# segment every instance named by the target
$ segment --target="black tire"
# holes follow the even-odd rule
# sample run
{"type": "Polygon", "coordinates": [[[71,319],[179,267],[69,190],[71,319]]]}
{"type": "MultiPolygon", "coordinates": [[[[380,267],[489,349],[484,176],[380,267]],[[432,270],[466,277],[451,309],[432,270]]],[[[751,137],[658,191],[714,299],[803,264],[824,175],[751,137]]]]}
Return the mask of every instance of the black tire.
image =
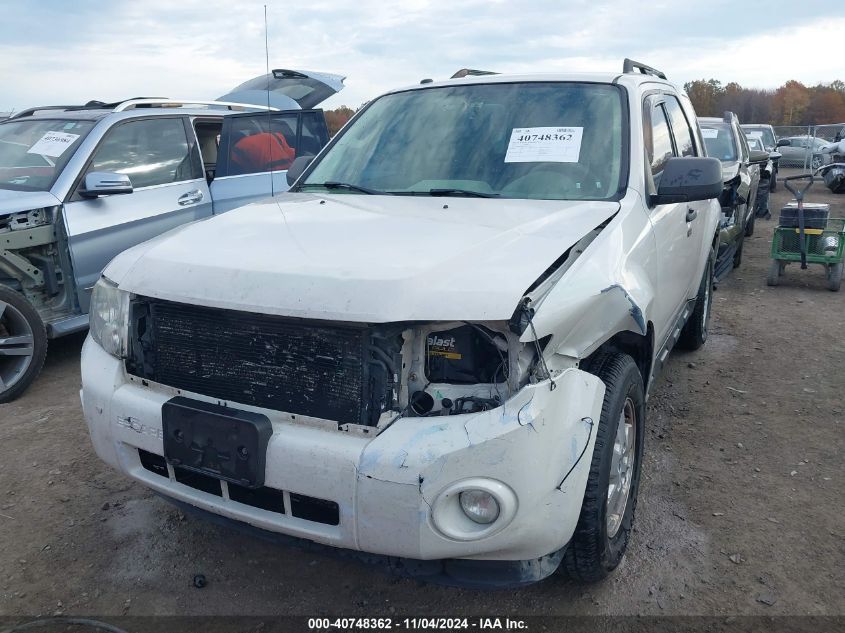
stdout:
{"type": "Polygon", "coordinates": [[[45,327],[38,313],[21,294],[6,287],[0,285],[0,403],[10,402],[22,394],[36,378],[42,369],[47,349],[47,339],[45,327]]]}
{"type": "Polygon", "coordinates": [[[776,192],[777,188],[777,170],[775,169],[772,173],[769,184],[769,192],[776,192]]]}
{"type": "MultiPolygon", "coordinates": [[[[758,217],[765,218],[769,213],[769,207],[770,191],[767,183],[762,183],[765,185],[758,190],[758,194],[755,203],[754,217],[758,217]]],[[[745,235],[751,236],[750,232],[745,235]]],[[[753,233],[753,226],[752,231],[753,233]]]]}
{"type": "Polygon", "coordinates": [[[748,222],[745,223],[745,237],[751,237],[754,233],[754,222],[757,218],[753,210],[748,216],[748,222]]]}
{"type": "Polygon", "coordinates": [[[570,578],[582,582],[595,582],[603,579],[620,564],[627,548],[634,519],[640,476],[644,437],[645,407],[643,380],[636,363],[630,356],[622,353],[605,353],[596,358],[588,369],[605,383],[606,388],[600,420],[594,432],[596,437],[584,499],[575,532],[563,559],[562,568],[570,578]],[[632,432],[634,446],[631,451],[633,463],[625,472],[631,474],[623,512],[613,513],[614,533],[610,532],[608,516],[609,490],[615,443],[622,418],[627,421],[629,408],[633,415],[632,432]]]}
{"type": "Polygon", "coordinates": [[[783,274],[783,263],[777,259],[773,259],[771,264],[769,264],[769,273],[766,277],[766,285],[771,286],[776,286],[780,283],[780,279],[783,274]]]}
{"type": "Polygon", "coordinates": [[[711,251],[711,256],[708,260],[700,285],[693,311],[683,328],[677,343],[679,348],[691,351],[699,349],[707,340],[712,300],[715,251],[711,251]]]}
{"type": "Polygon", "coordinates": [[[828,268],[828,289],[835,292],[840,289],[843,272],[843,265],[841,262],[833,265],[828,268]]]}
{"type": "Polygon", "coordinates": [[[740,267],[742,260],[742,256],[744,243],[745,233],[744,233],[739,236],[736,250],[733,257],[732,267],[735,269],[740,267]]]}

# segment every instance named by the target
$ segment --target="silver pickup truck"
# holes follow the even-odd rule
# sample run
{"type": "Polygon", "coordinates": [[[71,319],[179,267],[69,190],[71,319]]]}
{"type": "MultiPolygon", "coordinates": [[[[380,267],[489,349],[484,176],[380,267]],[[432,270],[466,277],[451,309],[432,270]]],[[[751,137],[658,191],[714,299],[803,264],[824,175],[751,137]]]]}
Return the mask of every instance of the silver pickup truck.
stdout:
{"type": "Polygon", "coordinates": [[[92,102],[83,106],[47,106],[23,111],[0,123],[0,403],[18,397],[37,376],[45,359],[47,340],[87,328],[90,292],[106,264],[120,252],[182,224],[217,214],[288,189],[286,170],[296,157],[316,155],[329,141],[323,112],[313,108],[343,87],[343,76],[277,69],[242,84],[215,102],[137,99],[111,104],[92,102]]]}

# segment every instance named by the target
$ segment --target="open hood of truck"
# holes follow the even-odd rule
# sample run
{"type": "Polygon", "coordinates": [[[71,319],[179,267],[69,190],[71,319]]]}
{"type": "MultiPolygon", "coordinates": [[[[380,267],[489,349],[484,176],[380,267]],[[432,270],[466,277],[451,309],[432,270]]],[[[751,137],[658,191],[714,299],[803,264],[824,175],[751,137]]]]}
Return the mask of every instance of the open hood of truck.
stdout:
{"type": "Polygon", "coordinates": [[[253,78],[241,84],[226,94],[217,98],[220,101],[259,105],[268,105],[281,110],[302,109],[312,109],[344,88],[345,76],[307,71],[298,71],[283,69],[274,69],[270,73],[253,78]]]}
{"type": "Polygon", "coordinates": [[[104,274],[132,293],[193,304],[304,318],[364,322],[487,320],[509,320],[523,294],[568,248],[619,210],[617,202],[591,202],[350,195],[321,195],[298,193],[247,206],[179,229],[123,253],[110,264],[104,274]]]}
{"type": "Polygon", "coordinates": [[[13,190],[0,188],[0,216],[7,214],[54,206],[61,204],[60,200],[50,193],[45,191],[29,191],[13,190]]]}

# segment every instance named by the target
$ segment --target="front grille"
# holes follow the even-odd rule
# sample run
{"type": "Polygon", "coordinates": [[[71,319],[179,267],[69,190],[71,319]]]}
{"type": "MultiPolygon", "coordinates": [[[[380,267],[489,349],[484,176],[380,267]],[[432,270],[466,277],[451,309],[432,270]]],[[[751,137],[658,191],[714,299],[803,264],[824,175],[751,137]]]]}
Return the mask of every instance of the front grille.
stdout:
{"type": "MultiPolygon", "coordinates": [[[[336,502],[293,493],[289,493],[289,503],[286,511],[283,491],[267,487],[262,487],[255,489],[248,489],[228,482],[228,492],[230,501],[281,514],[285,514],[308,521],[334,526],[340,524],[339,506],[336,502]]],[[[221,481],[209,476],[193,472],[177,466],[173,468],[175,481],[190,487],[219,497],[223,496],[221,481]]],[[[169,479],[165,458],[138,448],[139,457],[143,468],[159,476],[169,479]]]]}
{"type": "MultiPolygon", "coordinates": [[[[377,344],[385,351],[384,334],[374,342],[371,327],[339,326],[238,311],[209,308],[159,300],[141,298],[132,302],[130,324],[130,348],[125,367],[130,374],[166,385],[223,400],[346,423],[374,425],[382,411],[394,407],[393,384],[396,379],[395,370],[384,363],[385,354],[372,354],[373,346],[377,344]]],[[[399,363],[400,338],[386,353],[387,360],[399,363]]]]}

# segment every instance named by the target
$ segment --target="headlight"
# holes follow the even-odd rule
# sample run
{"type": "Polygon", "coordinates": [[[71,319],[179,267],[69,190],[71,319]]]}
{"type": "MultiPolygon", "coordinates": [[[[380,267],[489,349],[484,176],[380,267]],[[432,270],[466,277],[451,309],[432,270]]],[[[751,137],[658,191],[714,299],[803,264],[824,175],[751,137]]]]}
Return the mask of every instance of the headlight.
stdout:
{"type": "Polygon", "coordinates": [[[486,525],[492,523],[498,518],[500,511],[499,504],[494,496],[489,492],[482,490],[464,490],[459,495],[459,499],[462,510],[471,520],[477,523],[486,525]]]}
{"type": "Polygon", "coordinates": [[[109,354],[118,358],[125,357],[128,322],[129,293],[119,290],[115,284],[103,276],[93,288],[89,313],[89,324],[91,337],[109,354]]]}

